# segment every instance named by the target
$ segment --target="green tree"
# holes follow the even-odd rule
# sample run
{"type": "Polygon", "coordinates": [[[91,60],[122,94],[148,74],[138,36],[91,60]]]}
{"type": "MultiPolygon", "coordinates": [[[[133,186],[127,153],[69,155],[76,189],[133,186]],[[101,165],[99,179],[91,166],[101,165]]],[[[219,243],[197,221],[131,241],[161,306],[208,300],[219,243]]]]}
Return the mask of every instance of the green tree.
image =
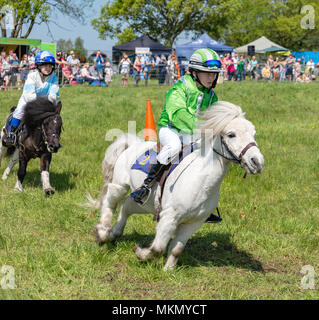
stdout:
{"type": "Polygon", "coordinates": [[[103,39],[107,37],[118,38],[123,34],[123,30],[129,27],[134,34],[146,34],[152,39],[156,41],[163,40],[166,45],[172,46],[177,37],[184,31],[195,31],[199,32],[208,31],[217,35],[220,28],[225,22],[222,16],[223,11],[219,9],[223,1],[221,0],[114,0],[109,2],[101,8],[100,17],[92,20],[92,24],[95,30],[99,31],[99,37],[103,39]]]}
{"type": "Polygon", "coordinates": [[[117,35],[118,40],[116,44],[117,45],[118,45],[132,41],[136,39],[137,37],[137,36],[133,31],[131,27],[126,27],[121,33],[117,35]]]}
{"type": "Polygon", "coordinates": [[[73,43],[71,39],[66,40],[64,39],[59,39],[57,42],[57,51],[61,51],[60,50],[65,53],[69,53],[72,49],[74,51],[75,55],[83,58],[87,58],[88,52],[86,48],[84,46],[84,42],[82,38],[81,37],[77,37],[73,43]]]}
{"type": "Polygon", "coordinates": [[[319,4],[316,2],[311,2],[298,0],[225,0],[223,4],[223,9],[226,18],[227,24],[220,29],[220,36],[229,44],[235,47],[243,45],[260,37],[264,36],[277,43],[292,50],[313,49],[311,39],[315,39],[318,34],[319,16],[319,4]],[[313,29],[302,28],[301,22],[305,15],[301,13],[301,9],[305,4],[311,5],[314,9],[315,24],[317,28],[313,29]]]}
{"type": "Polygon", "coordinates": [[[72,40],[59,39],[57,42],[57,51],[62,51],[64,53],[68,52],[73,49],[74,46],[72,40]]]}
{"type": "MultiPolygon", "coordinates": [[[[32,30],[35,24],[39,24],[49,22],[50,17],[53,12],[60,12],[73,19],[83,22],[85,15],[85,9],[93,4],[94,0],[0,0],[0,17],[2,22],[5,17],[5,8],[9,7],[13,9],[14,27],[11,31],[10,37],[15,38],[19,37],[23,38],[27,38],[32,30]]],[[[8,35],[3,23],[1,25],[1,31],[2,37],[7,37],[8,35]]]]}
{"type": "Polygon", "coordinates": [[[76,55],[80,57],[87,58],[88,52],[86,48],[85,50],[84,44],[84,40],[79,37],[77,37],[74,42],[74,51],[76,55]]]}

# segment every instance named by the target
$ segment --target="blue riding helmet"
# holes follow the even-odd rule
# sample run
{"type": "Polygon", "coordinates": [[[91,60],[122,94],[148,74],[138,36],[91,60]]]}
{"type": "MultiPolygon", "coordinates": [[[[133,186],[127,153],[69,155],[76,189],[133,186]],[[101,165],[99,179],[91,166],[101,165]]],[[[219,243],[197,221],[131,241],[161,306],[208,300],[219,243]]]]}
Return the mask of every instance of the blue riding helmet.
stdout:
{"type": "Polygon", "coordinates": [[[55,59],[54,55],[51,52],[43,50],[39,52],[38,52],[35,57],[35,65],[39,66],[40,65],[46,64],[50,64],[54,66],[55,66],[55,59]]]}

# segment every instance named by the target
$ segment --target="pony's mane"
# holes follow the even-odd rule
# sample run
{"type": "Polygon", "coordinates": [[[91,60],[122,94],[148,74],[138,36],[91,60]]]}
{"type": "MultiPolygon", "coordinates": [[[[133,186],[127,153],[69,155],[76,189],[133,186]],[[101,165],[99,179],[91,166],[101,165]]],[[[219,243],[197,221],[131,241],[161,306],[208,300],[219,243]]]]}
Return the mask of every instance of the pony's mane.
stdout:
{"type": "Polygon", "coordinates": [[[57,112],[55,104],[54,104],[45,97],[38,97],[36,100],[29,102],[26,104],[24,116],[23,121],[26,126],[30,128],[33,128],[39,126],[45,118],[56,114],[57,112]]]}
{"type": "Polygon", "coordinates": [[[243,118],[245,117],[245,114],[240,107],[229,102],[225,101],[218,101],[213,104],[206,110],[200,115],[200,121],[198,126],[201,131],[205,131],[207,130],[212,131],[212,135],[218,135],[225,127],[229,122],[238,117],[243,118]]]}

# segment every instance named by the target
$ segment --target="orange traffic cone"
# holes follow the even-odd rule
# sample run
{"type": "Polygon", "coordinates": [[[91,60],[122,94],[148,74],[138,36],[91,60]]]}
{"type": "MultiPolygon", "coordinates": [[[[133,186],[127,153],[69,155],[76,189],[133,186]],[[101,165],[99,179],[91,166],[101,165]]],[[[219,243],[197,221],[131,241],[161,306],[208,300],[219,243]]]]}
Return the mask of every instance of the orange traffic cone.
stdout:
{"type": "Polygon", "coordinates": [[[147,99],[146,118],[145,124],[144,135],[145,140],[157,140],[157,134],[156,132],[154,120],[151,106],[151,102],[150,99],[147,99]]]}

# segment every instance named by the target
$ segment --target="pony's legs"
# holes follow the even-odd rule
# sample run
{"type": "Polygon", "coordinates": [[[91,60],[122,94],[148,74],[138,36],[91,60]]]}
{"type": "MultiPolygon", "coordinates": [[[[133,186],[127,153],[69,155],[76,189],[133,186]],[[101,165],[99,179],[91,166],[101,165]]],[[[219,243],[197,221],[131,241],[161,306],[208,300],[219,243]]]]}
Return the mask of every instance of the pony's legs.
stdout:
{"type": "Polygon", "coordinates": [[[49,171],[50,163],[52,158],[52,154],[48,152],[46,153],[42,154],[40,158],[41,179],[43,190],[46,195],[49,195],[54,194],[55,190],[54,189],[50,184],[49,175],[49,171]]]}
{"type": "Polygon", "coordinates": [[[189,238],[200,228],[203,223],[203,221],[199,222],[185,224],[182,224],[178,226],[175,237],[172,241],[169,246],[168,253],[168,257],[166,263],[164,267],[164,271],[171,270],[175,267],[176,264],[179,257],[183,251],[189,238]]]}
{"type": "MultiPolygon", "coordinates": [[[[2,176],[2,180],[6,180],[12,169],[17,162],[18,162],[19,158],[19,151],[17,147],[12,155],[11,154],[10,160],[7,167],[4,172],[2,176]]],[[[2,146],[1,144],[1,149],[0,153],[2,153],[2,146]]]]}
{"type": "Polygon", "coordinates": [[[164,252],[166,248],[168,243],[174,234],[176,230],[177,226],[175,221],[169,217],[172,209],[168,209],[161,212],[161,218],[157,226],[155,238],[153,242],[149,248],[142,248],[138,246],[135,247],[134,250],[137,257],[142,260],[148,260],[157,257],[161,256],[164,252]]]}
{"type": "Polygon", "coordinates": [[[18,177],[15,187],[15,191],[21,191],[23,190],[22,185],[24,178],[26,174],[26,170],[28,162],[31,159],[29,158],[24,156],[24,154],[19,152],[19,162],[18,177]]]}
{"type": "Polygon", "coordinates": [[[117,221],[112,228],[109,236],[110,240],[112,240],[118,237],[122,236],[125,227],[127,222],[127,220],[132,213],[129,209],[131,201],[131,200],[132,199],[128,198],[123,205],[119,213],[117,221]]]}
{"type": "Polygon", "coordinates": [[[112,227],[112,222],[113,214],[119,201],[128,193],[129,186],[122,186],[118,184],[110,183],[109,182],[107,191],[101,202],[101,213],[100,222],[95,226],[94,231],[96,235],[96,241],[101,244],[109,240],[113,240],[110,238],[112,227]]]}

